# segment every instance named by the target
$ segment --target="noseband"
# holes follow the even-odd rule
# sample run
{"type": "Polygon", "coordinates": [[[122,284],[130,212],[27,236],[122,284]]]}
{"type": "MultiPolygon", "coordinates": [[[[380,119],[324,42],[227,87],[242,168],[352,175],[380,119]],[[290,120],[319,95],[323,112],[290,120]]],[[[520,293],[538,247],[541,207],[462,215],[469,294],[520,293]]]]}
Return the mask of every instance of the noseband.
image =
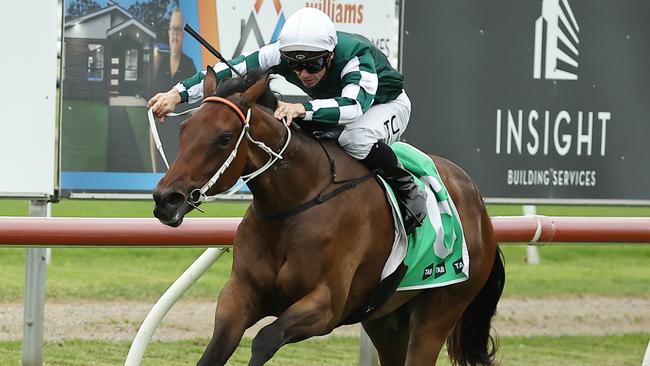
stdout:
{"type": "MultiPolygon", "coordinates": [[[[227,198],[235,193],[248,182],[268,169],[278,160],[283,159],[282,155],[288,146],[291,139],[291,132],[289,127],[283,123],[287,131],[287,138],[283,146],[279,152],[275,152],[263,142],[253,139],[250,133],[250,124],[251,108],[248,109],[245,116],[238,106],[229,100],[222,97],[214,96],[210,96],[203,99],[202,105],[207,102],[214,102],[226,105],[230,109],[236,114],[243,126],[235,146],[227,159],[203,187],[192,190],[188,198],[187,203],[195,207],[200,202],[216,200],[218,198],[227,198]],[[241,176],[242,180],[234,186],[225,194],[219,197],[215,196],[206,196],[206,192],[211,188],[230,165],[237,155],[239,147],[245,135],[250,142],[252,142],[269,155],[269,159],[266,164],[252,173],[241,176]]],[[[168,169],[169,168],[156,127],[153,117],[153,113],[150,108],[148,112],[151,132],[157,147],[168,169]]],[[[196,110],[201,106],[181,113],[171,113],[167,116],[178,116],[196,110]]]]}

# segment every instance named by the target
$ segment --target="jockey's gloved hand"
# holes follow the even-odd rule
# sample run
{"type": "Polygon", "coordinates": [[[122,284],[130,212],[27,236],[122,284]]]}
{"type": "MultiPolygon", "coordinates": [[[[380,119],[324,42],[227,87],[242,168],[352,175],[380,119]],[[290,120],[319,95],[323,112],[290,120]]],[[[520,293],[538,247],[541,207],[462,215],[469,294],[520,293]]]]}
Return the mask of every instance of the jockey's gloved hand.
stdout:
{"type": "Polygon", "coordinates": [[[304,106],[300,103],[289,103],[278,101],[278,106],[274,113],[274,117],[280,120],[286,118],[285,123],[288,127],[291,124],[294,118],[304,118],[306,113],[304,106]]]}
{"type": "Polygon", "coordinates": [[[153,113],[156,118],[160,119],[161,123],[164,122],[164,119],[167,114],[173,112],[177,104],[181,103],[181,98],[180,94],[178,90],[173,88],[165,93],[159,93],[153,96],[147,103],[147,107],[151,108],[153,113]]]}

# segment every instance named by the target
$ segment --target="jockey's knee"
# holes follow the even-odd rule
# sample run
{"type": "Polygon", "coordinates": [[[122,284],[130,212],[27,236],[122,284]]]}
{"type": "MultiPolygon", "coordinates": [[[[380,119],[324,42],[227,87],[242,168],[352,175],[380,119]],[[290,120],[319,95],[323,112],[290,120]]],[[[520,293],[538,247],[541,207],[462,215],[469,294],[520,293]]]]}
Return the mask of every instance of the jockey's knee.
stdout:
{"type": "Polygon", "coordinates": [[[351,130],[344,130],[338,140],[341,147],[351,156],[358,160],[362,160],[367,157],[372,147],[378,140],[372,131],[364,129],[355,129],[351,130]]]}

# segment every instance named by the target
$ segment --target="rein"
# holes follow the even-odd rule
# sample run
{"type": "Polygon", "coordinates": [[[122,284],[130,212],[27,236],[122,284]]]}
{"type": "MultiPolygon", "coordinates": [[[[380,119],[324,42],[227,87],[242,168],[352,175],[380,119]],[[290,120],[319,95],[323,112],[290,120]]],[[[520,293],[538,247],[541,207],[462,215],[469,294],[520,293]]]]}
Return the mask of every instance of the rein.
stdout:
{"type": "MultiPolygon", "coordinates": [[[[169,169],[169,165],[160,139],[152,109],[150,107],[147,112],[148,119],[150,128],[150,132],[154,140],[155,145],[163,160],[167,169],[169,169]]],[[[180,116],[186,114],[195,110],[200,107],[194,107],[196,108],[189,109],[183,112],[179,113],[169,113],[165,115],[170,117],[180,116]]]]}

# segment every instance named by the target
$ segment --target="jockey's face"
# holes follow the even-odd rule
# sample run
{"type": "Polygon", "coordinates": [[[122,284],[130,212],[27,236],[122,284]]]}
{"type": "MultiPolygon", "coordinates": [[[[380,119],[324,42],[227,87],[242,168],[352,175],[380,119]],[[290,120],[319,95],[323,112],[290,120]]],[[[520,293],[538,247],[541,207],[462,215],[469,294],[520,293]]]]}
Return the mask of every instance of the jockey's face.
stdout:
{"type": "Polygon", "coordinates": [[[327,72],[327,70],[331,63],[332,58],[332,54],[330,54],[325,61],[327,65],[315,73],[311,73],[307,70],[310,68],[300,68],[300,70],[294,70],[294,71],[305,87],[312,88],[316,86],[324,77],[327,72]]]}
{"type": "Polygon", "coordinates": [[[317,85],[324,76],[326,72],[326,68],[325,68],[314,74],[309,73],[307,70],[298,71],[294,71],[305,87],[312,88],[317,85]]]}

